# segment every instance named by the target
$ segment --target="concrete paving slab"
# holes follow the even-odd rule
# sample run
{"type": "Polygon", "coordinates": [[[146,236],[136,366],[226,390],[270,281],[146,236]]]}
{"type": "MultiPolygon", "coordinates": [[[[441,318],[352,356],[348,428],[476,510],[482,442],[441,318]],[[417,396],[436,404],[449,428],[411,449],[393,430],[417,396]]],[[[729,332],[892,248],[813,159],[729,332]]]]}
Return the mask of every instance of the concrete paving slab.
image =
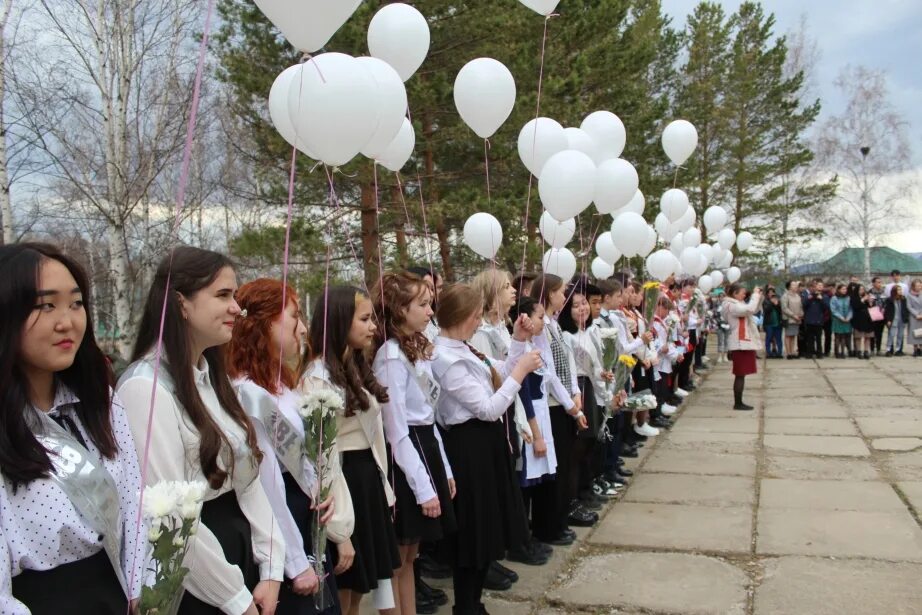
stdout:
{"type": "Polygon", "coordinates": [[[761,480],[759,508],[792,508],[816,510],[893,511],[903,511],[906,507],[888,483],[864,481],[768,479],[761,480]]]}
{"type": "Polygon", "coordinates": [[[875,450],[886,451],[895,451],[902,452],[914,450],[922,446],[922,438],[910,437],[892,437],[888,438],[880,438],[872,440],[871,445],[875,450]]]}
{"type": "Polygon", "coordinates": [[[913,481],[922,480],[922,450],[901,453],[886,453],[883,459],[883,464],[889,474],[898,481],[913,481]]]}
{"type": "Polygon", "coordinates": [[[765,418],[765,434],[815,435],[848,436],[857,436],[858,432],[851,420],[847,419],[825,418],[765,418]]]}
{"type": "MultiPolygon", "coordinates": [[[[494,595],[513,600],[531,600],[544,594],[550,586],[558,581],[565,572],[567,563],[574,550],[579,548],[588,533],[588,528],[575,528],[584,530],[584,532],[577,532],[578,538],[574,544],[567,547],[554,547],[554,551],[548,563],[542,566],[534,566],[503,560],[503,565],[519,573],[519,579],[509,590],[495,593],[494,595]]],[[[600,513],[600,517],[605,513],[604,509],[600,513]]],[[[498,614],[505,612],[497,609],[498,614]]]]}
{"type": "Polygon", "coordinates": [[[753,434],[726,433],[714,434],[703,432],[689,432],[669,434],[664,442],[661,442],[660,446],[684,450],[696,450],[717,453],[742,454],[754,454],[758,437],[753,434]]]}
{"type": "Polygon", "coordinates": [[[917,514],[922,515],[922,481],[900,481],[896,485],[909,501],[911,505],[915,510],[917,514]]]}
{"type": "Polygon", "coordinates": [[[908,419],[865,417],[859,417],[855,419],[860,429],[865,436],[872,437],[884,436],[905,437],[918,437],[922,436],[922,417],[918,420],[908,419]]]}
{"type": "Polygon", "coordinates": [[[785,451],[802,454],[807,454],[821,456],[834,456],[865,457],[871,455],[863,441],[859,437],[837,436],[812,436],[790,435],[764,435],[764,447],[772,452],[777,453],[785,451]]]}
{"type": "Polygon", "coordinates": [[[833,615],[883,613],[895,615],[909,615],[918,613],[922,598],[922,566],[917,564],[880,562],[863,560],[836,560],[802,557],[783,557],[767,560],[764,565],[764,575],[761,585],[755,590],[754,615],[788,615],[794,613],[808,613],[812,615],[833,615]]]}
{"type": "Polygon", "coordinates": [[[834,391],[828,385],[822,386],[801,386],[775,386],[770,388],[766,388],[763,392],[766,399],[784,399],[799,400],[802,398],[821,396],[830,396],[834,395],[834,391]]]}
{"type": "Polygon", "coordinates": [[[741,412],[733,410],[732,405],[732,399],[725,398],[716,403],[710,404],[700,404],[696,402],[691,406],[682,410],[682,415],[683,419],[690,418],[717,418],[758,420],[762,414],[762,409],[763,403],[755,399],[747,399],[747,403],[749,403],[755,407],[754,411],[741,412]]]}
{"type": "Polygon", "coordinates": [[[571,576],[561,587],[550,594],[552,600],[579,607],[596,607],[608,612],[612,608],[628,608],[643,609],[659,613],[743,615],[746,611],[748,578],[742,570],[720,559],[698,555],[671,553],[646,553],[630,552],[590,556],[582,560],[571,576]],[[649,583],[653,578],[657,584],[668,582],[668,591],[653,591],[649,583]]]}
{"type": "Polygon", "coordinates": [[[761,509],[758,518],[758,532],[757,553],[767,555],[807,555],[845,557],[863,557],[895,561],[922,561],[922,531],[907,511],[896,512],[840,511],[818,511],[791,509],[761,509]]]}
{"type": "Polygon", "coordinates": [[[808,480],[851,480],[874,481],[881,479],[879,472],[870,461],[859,459],[820,457],[770,455],[766,457],[765,472],[766,477],[808,480]]]}
{"type": "Polygon", "coordinates": [[[697,476],[692,479],[686,474],[649,474],[638,476],[625,493],[623,501],[693,504],[711,506],[751,505],[754,501],[753,482],[750,478],[730,476],[697,476]]]}
{"type": "Polygon", "coordinates": [[[753,420],[749,412],[738,412],[739,417],[727,418],[708,418],[684,417],[670,432],[674,434],[688,431],[716,433],[736,433],[757,434],[759,430],[758,420],[753,420]]]}
{"type": "Polygon", "coordinates": [[[780,418],[847,418],[849,415],[847,407],[833,398],[809,398],[809,401],[768,400],[765,405],[764,413],[765,417],[780,418]]]}
{"type": "Polygon", "coordinates": [[[860,396],[854,395],[844,398],[844,401],[852,408],[872,407],[876,408],[899,407],[913,407],[922,410],[922,404],[917,397],[909,395],[893,395],[891,390],[887,389],[886,394],[882,391],[877,395],[860,396]]]}
{"type": "Polygon", "coordinates": [[[652,455],[644,466],[643,472],[660,473],[678,473],[700,475],[721,475],[754,477],[756,470],[756,459],[750,455],[739,455],[715,453],[700,451],[688,451],[665,448],[661,448],[652,455]]]}
{"type": "Polygon", "coordinates": [[[625,501],[615,506],[592,535],[591,542],[601,544],[635,547],[646,547],[701,551],[750,553],[752,528],[752,511],[750,507],[726,507],[718,508],[702,506],[646,503],[636,503],[625,501]]]}

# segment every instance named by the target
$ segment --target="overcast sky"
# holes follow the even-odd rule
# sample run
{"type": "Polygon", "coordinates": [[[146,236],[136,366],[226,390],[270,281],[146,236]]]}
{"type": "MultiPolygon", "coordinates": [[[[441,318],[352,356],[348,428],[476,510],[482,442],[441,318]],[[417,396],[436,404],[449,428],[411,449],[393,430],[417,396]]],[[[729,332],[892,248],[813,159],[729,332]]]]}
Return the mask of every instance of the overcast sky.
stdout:
{"type": "MultiPolygon", "coordinates": [[[[776,33],[781,34],[798,29],[802,16],[806,17],[809,35],[816,41],[820,55],[814,81],[823,106],[820,120],[843,111],[845,103],[833,83],[841,68],[848,64],[865,66],[886,71],[891,101],[910,124],[909,139],[912,147],[916,176],[922,178],[922,0],[766,0],[762,3],[766,12],[772,12],[776,19],[776,33]]],[[[917,214],[912,228],[891,237],[888,243],[901,251],[922,252],[922,195],[917,195],[914,206],[917,214]]],[[[698,5],[698,0],[663,0],[664,11],[673,18],[673,24],[677,29],[684,27],[687,16],[698,5]]],[[[729,15],[738,8],[742,0],[719,0],[729,15]]]]}

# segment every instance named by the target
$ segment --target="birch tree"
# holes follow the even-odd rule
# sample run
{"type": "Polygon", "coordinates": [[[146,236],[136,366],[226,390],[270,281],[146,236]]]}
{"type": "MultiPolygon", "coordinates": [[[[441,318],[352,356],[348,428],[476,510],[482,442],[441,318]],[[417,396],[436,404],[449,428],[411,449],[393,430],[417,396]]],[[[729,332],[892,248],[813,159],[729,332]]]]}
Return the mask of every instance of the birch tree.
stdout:
{"type": "Polygon", "coordinates": [[[830,231],[846,245],[860,245],[864,250],[864,277],[870,278],[870,249],[878,240],[903,228],[901,217],[908,214],[904,204],[916,187],[908,172],[911,167],[911,151],[908,137],[909,125],[890,101],[885,72],[861,66],[847,66],[834,83],[847,100],[845,110],[824,124],[820,139],[820,148],[823,164],[831,171],[839,174],[840,183],[836,200],[826,212],[824,219],[830,231]]]}

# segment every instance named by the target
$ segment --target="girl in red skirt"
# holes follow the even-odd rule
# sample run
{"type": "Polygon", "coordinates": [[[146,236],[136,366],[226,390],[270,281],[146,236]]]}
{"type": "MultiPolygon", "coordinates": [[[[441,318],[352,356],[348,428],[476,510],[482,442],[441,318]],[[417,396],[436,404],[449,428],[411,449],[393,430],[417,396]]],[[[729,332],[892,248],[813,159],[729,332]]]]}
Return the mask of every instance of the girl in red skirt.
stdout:
{"type": "Polygon", "coordinates": [[[728,350],[731,356],[732,372],[735,376],[734,385],[734,409],[746,411],[754,408],[742,401],[745,377],[756,372],[756,350],[760,347],[761,341],[754,315],[760,308],[762,301],[761,289],[757,287],[753,291],[748,303],[744,301],[747,291],[741,284],[735,283],[730,285],[723,307],[724,316],[730,327],[728,334],[728,350]]]}

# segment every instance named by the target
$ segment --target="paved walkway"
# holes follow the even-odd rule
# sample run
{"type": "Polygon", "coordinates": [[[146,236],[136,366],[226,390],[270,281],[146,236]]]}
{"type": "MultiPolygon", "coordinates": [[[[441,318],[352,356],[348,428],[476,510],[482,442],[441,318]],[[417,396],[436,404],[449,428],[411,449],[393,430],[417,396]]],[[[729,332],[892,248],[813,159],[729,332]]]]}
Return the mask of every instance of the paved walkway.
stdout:
{"type": "Polygon", "coordinates": [[[757,407],[753,412],[732,412],[729,366],[716,366],[685,404],[673,430],[649,442],[638,459],[630,460],[637,474],[624,495],[605,509],[602,521],[593,529],[579,532],[580,540],[570,548],[557,548],[550,564],[536,568],[511,564],[522,576],[510,591],[492,594],[486,606],[493,615],[586,613],[777,614],[922,614],[922,360],[908,357],[870,360],[772,361],[757,375],[747,379],[747,401],[757,407]]]}

